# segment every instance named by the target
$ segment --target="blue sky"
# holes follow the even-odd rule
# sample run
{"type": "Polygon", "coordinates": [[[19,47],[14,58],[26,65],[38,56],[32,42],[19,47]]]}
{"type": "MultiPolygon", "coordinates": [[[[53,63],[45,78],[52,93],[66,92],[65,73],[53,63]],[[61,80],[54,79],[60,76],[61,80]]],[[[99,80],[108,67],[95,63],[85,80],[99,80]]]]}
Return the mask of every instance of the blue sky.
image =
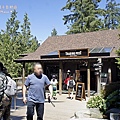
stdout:
{"type": "MultiPolygon", "coordinates": [[[[67,28],[65,24],[64,26],[64,21],[62,20],[63,16],[64,15],[68,13],[68,11],[61,11],[61,9],[64,5],[65,6],[67,0],[0,0],[0,7],[13,6],[17,6],[18,18],[22,23],[25,12],[26,13],[27,13],[30,20],[31,26],[31,30],[33,35],[36,36],[38,40],[40,40],[44,41],[47,37],[51,35],[51,32],[53,28],[56,28],[58,35],[64,35],[67,30],[67,28]]],[[[7,20],[10,16],[10,13],[5,14],[1,13],[0,14],[0,29],[5,29],[5,24],[7,20]]],[[[102,0],[101,6],[103,7],[105,5],[105,1],[107,0],[102,0]]],[[[8,11],[6,8],[1,8],[1,10],[8,11]]],[[[120,0],[116,0],[117,2],[120,0]]],[[[9,8],[9,10],[13,10],[11,9],[9,8]]]]}

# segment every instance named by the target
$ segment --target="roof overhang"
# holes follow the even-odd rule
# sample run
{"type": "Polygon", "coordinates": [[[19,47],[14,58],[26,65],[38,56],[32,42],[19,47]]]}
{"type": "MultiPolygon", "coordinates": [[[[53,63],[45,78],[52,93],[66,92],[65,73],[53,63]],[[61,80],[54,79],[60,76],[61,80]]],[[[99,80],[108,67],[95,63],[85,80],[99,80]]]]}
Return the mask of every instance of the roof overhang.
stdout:
{"type": "Polygon", "coordinates": [[[25,59],[27,60],[23,59],[25,60],[20,59],[22,60],[18,59],[14,60],[14,62],[20,63],[29,62],[27,63],[32,62],[50,62],[54,61],[52,62],[57,61],[55,62],[64,61],[62,62],[70,61],[74,61],[87,60],[97,60],[98,58],[107,59],[113,59],[118,58],[120,57],[112,56],[100,56],[96,57],[91,57],[77,58],[48,58],[44,59],[30,60],[25,59]]]}

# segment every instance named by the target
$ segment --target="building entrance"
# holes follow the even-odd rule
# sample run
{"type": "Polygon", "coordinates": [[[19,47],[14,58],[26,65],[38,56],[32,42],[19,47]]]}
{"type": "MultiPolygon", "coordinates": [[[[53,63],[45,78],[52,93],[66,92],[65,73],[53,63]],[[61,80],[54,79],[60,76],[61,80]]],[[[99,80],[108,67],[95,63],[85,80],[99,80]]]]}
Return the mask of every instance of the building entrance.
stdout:
{"type": "Polygon", "coordinates": [[[52,78],[52,75],[56,75],[56,78],[59,79],[59,66],[57,65],[46,65],[45,69],[46,67],[45,72],[45,73],[51,81],[52,78]]]}
{"type": "Polygon", "coordinates": [[[97,82],[96,78],[95,73],[96,72],[92,71],[90,73],[90,89],[94,91],[97,91],[97,82]]]}
{"type": "Polygon", "coordinates": [[[87,90],[87,71],[80,71],[80,81],[84,83],[85,83],[85,90],[87,90]]]}
{"type": "MultiPolygon", "coordinates": [[[[97,88],[96,77],[93,70],[92,72],[91,70],[90,75],[90,90],[97,91],[97,88]]],[[[85,83],[85,88],[87,91],[87,70],[83,71],[80,71],[80,81],[84,83],[85,83]]]]}

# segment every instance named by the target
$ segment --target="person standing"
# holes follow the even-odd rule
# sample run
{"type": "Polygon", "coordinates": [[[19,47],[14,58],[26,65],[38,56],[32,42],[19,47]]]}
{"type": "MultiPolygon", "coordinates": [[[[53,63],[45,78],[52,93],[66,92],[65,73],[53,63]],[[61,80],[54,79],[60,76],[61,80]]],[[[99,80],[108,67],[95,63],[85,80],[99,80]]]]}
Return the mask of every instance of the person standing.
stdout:
{"type": "Polygon", "coordinates": [[[71,77],[70,75],[70,79],[67,84],[68,93],[68,97],[69,99],[73,99],[73,94],[74,90],[75,82],[72,75],[71,77]]]}
{"type": "Polygon", "coordinates": [[[56,100],[58,98],[56,97],[57,91],[57,86],[58,82],[55,75],[53,75],[51,80],[52,90],[52,98],[56,100]]]}
{"type": "MultiPolygon", "coordinates": [[[[3,71],[7,78],[7,89],[6,88],[5,93],[7,97],[9,100],[9,104],[8,105],[6,104],[7,101],[4,102],[6,103],[3,102],[5,104],[7,105],[6,107],[5,111],[4,109],[3,120],[11,120],[10,117],[10,112],[12,99],[12,95],[11,97],[8,93],[7,95],[7,90],[10,91],[11,93],[11,91],[8,87],[11,87],[10,83],[10,82],[12,78],[10,74],[8,72],[7,67],[6,69],[4,66],[3,71]]],[[[16,83],[15,82],[15,84],[16,84],[16,83]]],[[[12,89],[13,88],[11,88],[11,89],[12,89]]]]}
{"type": "Polygon", "coordinates": [[[34,107],[36,107],[37,119],[38,120],[43,120],[44,111],[44,107],[45,97],[44,95],[45,87],[48,87],[50,92],[50,96],[51,94],[51,87],[50,82],[47,76],[43,74],[43,72],[42,65],[39,63],[35,63],[33,68],[34,70],[34,74],[33,72],[30,76],[29,74],[23,86],[23,101],[26,105],[27,102],[27,120],[33,120],[34,111],[34,107]],[[28,90],[28,98],[26,98],[26,95],[27,87],[29,87],[28,90]]]}
{"type": "Polygon", "coordinates": [[[5,91],[7,88],[7,83],[8,81],[6,73],[5,73],[3,64],[0,62],[0,84],[1,82],[0,86],[0,96],[1,94],[0,99],[0,104],[1,102],[0,107],[0,120],[2,119],[5,120],[11,120],[10,117],[10,112],[11,104],[11,100],[12,98],[5,93],[5,91]],[[2,85],[3,83],[4,89],[5,90],[1,90],[3,88],[2,85]],[[4,78],[4,82],[3,80],[4,78]]]}
{"type": "Polygon", "coordinates": [[[67,90],[67,86],[69,79],[70,81],[70,76],[68,74],[66,78],[64,81],[64,87],[63,85],[64,90],[67,90]]]}

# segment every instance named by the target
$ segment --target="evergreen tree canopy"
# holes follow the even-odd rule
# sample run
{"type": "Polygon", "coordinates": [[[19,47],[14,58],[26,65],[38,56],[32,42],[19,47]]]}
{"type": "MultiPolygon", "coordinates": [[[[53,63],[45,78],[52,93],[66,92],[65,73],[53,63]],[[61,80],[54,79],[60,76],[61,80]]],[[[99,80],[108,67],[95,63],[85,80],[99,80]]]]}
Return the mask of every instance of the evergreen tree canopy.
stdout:
{"type": "Polygon", "coordinates": [[[106,0],[106,4],[107,2],[106,7],[105,11],[106,11],[104,16],[105,28],[110,29],[114,29],[118,28],[118,27],[120,23],[120,3],[116,3],[116,0],[106,0]]]}
{"type": "Polygon", "coordinates": [[[100,18],[99,17],[103,11],[103,10],[99,8],[99,4],[101,0],[67,0],[67,2],[66,6],[61,9],[64,10],[69,10],[71,13],[69,15],[65,15],[63,19],[65,21],[64,24],[68,24],[68,29],[69,29],[67,33],[67,34],[78,33],[85,32],[96,31],[102,28],[103,26],[103,24],[100,18]]]}
{"type": "Polygon", "coordinates": [[[64,20],[64,24],[67,25],[68,29],[67,34],[72,34],[84,32],[88,32],[100,30],[107,29],[114,29],[118,28],[119,25],[120,27],[120,3],[117,3],[116,0],[106,0],[106,7],[104,8],[100,8],[100,6],[99,6],[102,0],[67,0],[66,7],[65,5],[62,9],[63,11],[66,10],[70,11],[70,14],[66,15],[64,15],[63,20],[64,20]]]}
{"type": "MultiPolygon", "coordinates": [[[[119,70],[120,69],[120,47],[116,52],[116,53],[119,57],[115,59],[118,61],[116,62],[118,65],[119,70]]],[[[120,39],[120,34],[118,35],[119,37],[119,41],[120,39]]],[[[119,29],[120,29],[120,28],[119,27],[119,29]]]]}
{"type": "MultiPolygon", "coordinates": [[[[24,15],[23,24],[21,25],[19,20],[17,20],[17,13],[18,12],[14,11],[11,13],[11,17],[7,20],[6,24],[6,28],[5,30],[1,30],[0,35],[0,57],[0,62],[3,62],[6,67],[11,75],[14,77],[20,76],[22,75],[21,72],[22,72],[21,67],[22,69],[21,64],[15,63],[14,60],[20,57],[18,56],[21,54],[32,52],[33,52],[38,48],[38,44],[39,45],[36,37],[33,37],[33,35],[31,35],[30,24],[29,19],[27,14],[24,15]]],[[[26,65],[27,73],[25,74],[29,74],[30,72],[31,67],[30,64],[28,64],[26,65]]]]}
{"type": "Polygon", "coordinates": [[[51,36],[56,36],[57,34],[57,30],[54,28],[51,33],[51,36]]]}

